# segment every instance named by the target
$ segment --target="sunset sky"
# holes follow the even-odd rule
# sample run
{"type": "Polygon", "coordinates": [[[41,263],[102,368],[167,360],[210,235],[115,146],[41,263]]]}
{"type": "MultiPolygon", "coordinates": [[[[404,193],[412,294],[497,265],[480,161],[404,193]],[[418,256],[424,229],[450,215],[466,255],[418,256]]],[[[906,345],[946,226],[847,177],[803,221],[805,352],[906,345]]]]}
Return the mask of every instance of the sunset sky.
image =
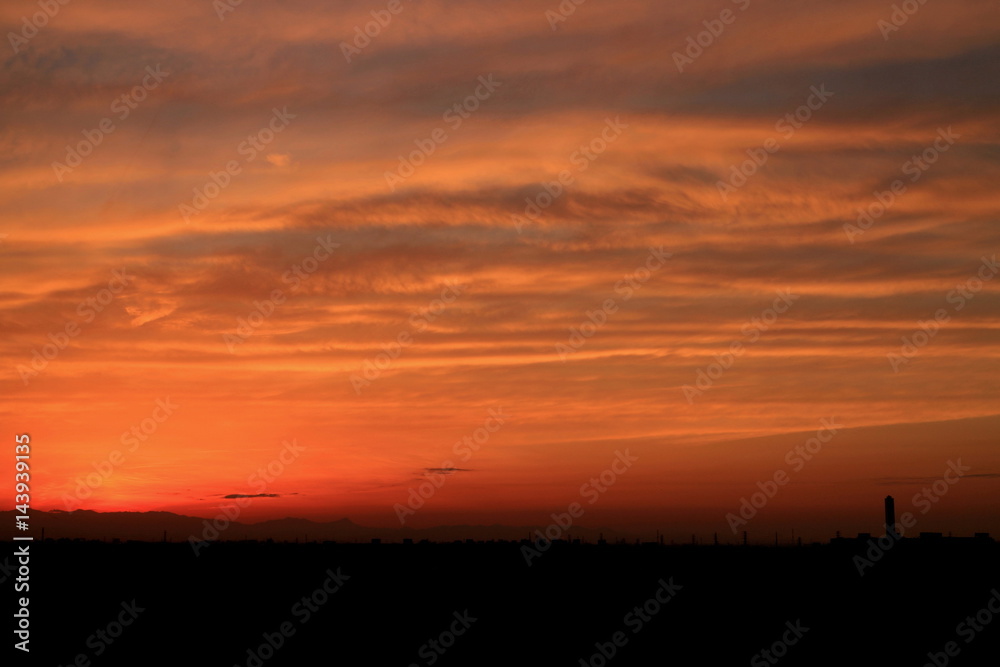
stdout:
{"type": "Polygon", "coordinates": [[[745,529],[827,539],[835,530],[879,532],[882,498],[891,492],[901,513],[956,460],[971,469],[919,518],[919,530],[1000,533],[1000,280],[995,256],[1000,248],[1000,20],[991,0],[930,1],[908,16],[887,2],[619,1],[546,2],[372,2],[159,0],[147,3],[69,2],[34,30],[38,4],[22,0],[2,5],[0,142],[2,419],[8,434],[32,434],[33,503],[38,509],[159,510],[211,518],[232,494],[255,495],[241,521],[293,516],[399,528],[397,509],[426,480],[441,485],[405,525],[474,524],[544,525],[575,500],[587,509],[579,524],[734,538],[725,518],[780,469],[790,478],[745,529]],[[591,505],[581,489],[627,450],[636,459],[591,505]],[[798,471],[786,455],[830,423],[841,426],[798,471]],[[253,475],[269,465],[283,470],[268,483],[253,475]],[[110,474],[77,493],[97,467],[110,474]]]}

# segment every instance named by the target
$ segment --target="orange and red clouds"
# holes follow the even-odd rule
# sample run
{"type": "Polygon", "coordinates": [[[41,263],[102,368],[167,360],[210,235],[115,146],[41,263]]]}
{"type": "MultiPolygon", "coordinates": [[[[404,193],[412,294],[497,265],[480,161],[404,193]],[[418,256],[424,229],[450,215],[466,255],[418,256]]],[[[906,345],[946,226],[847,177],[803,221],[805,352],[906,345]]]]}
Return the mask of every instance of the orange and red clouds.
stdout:
{"type": "MultiPolygon", "coordinates": [[[[5,422],[37,441],[36,500],[46,508],[65,508],[78,482],[118,450],[122,460],[79,506],[95,509],[160,509],[210,516],[229,494],[257,495],[247,516],[314,516],[398,526],[393,508],[435,468],[459,467],[411,522],[536,522],[575,499],[581,486],[627,447],[641,459],[593,508],[585,522],[725,530],[723,515],[782,463],[787,438],[805,440],[824,417],[842,420],[846,430],[768,507],[785,525],[827,512],[874,531],[885,479],[925,479],[960,455],[980,473],[955,488],[948,524],[1000,529],[980,499],[996,493],[1000,456],[981,436],[982,424],[995,424],[1000,312],[995,268],[999,33],[988,2],[928,3],[893,32],[879,27],[893,8],[865,2],[584,3],[558,21],[545,13],[560,6],[511,1],[490,6],[406,0],[365,39],[355,39],[373,19],[371,3],[243,3],[221,12],[208,1],[67,4],[29,39],[2,55],[3,338],[5,422]],[[479,429],[493,408],[510,417],[467,461],[456,460],[455,445],[479,429]],[[248,482],[293,439],[305,450],[263,489],[248,482]],[[946,422],[938,440],[916,443],[923,423],[946,422]],[[178,405],[166,420],[153,420],[157,399],[178,405]],[[703,35],[726,8],[733,13],[720,34],[703,35]],[[108,296],[116,270],[130,279],[108,296]],[[781,293],[796,297],[771,313],[781,293]]],[[[18,35],[38,5],[20,1],[0,9],[1,22],[18,35]]]]}

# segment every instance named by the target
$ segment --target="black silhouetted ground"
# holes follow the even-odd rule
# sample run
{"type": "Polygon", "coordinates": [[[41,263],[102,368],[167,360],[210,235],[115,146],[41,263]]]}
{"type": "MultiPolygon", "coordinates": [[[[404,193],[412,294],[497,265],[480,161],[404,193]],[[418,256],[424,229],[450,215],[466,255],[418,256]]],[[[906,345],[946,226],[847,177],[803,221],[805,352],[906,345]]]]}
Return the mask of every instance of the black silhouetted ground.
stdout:
{"type": "Polygon", "coordinates": [[[108,543],[51,541],[31,543],[32,664],[70,665],[83,653],[91,664],[253,665],[556,665],[605,664],[596,643],[608,652],[617,632],[619,644],[607,665],[925,665],[936,652],[941,666],[947,642],[955,642],[958,654],[949,665],[995,665],[1000,645],[1000,613],[970,637],[958,625],[992,604],[1000,611],[1000,545],[992,543],[898,544],[860,577],[853,561],[856,544],[792,547],[556,545],[527,566],[519,544],[307,544],[215,543],[196,558],[188,543],[108,543]],[[784,638],[796,641],[778,658],[760,654],[784,638]],[[278,650],[259,650],[267,634],[278,650]],[[115,639],[118,620],[131,622],[115,639]]]}

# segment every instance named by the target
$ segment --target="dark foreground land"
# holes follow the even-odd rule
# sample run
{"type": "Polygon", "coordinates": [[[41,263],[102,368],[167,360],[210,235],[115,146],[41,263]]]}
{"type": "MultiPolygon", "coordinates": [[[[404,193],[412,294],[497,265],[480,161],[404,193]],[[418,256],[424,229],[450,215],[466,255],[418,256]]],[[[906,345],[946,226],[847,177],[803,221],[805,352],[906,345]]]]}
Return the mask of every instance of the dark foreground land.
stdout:
{"type": "MultiPolygon", "coordinates": [[[[13,664],[78,665],[419,665],[874,665],[997,665],[1000,654],[1000,612],[1000,595],[1000,544],[897,544],[860,576],[852,555],[866,551],[859,543],[775,548],[756,547],[581,545],[557,544],[527,566],[519,544],[307,544],[215,543],[196,557],[187,543],[49,542],[31,543],[30,605],[31,623],[30,662],[16,649],[13,664]]],[[[9,596],[15,572],[2,583],[9,596]]],[[[7,541],[0,561],[16,548],[7,541]]]]}

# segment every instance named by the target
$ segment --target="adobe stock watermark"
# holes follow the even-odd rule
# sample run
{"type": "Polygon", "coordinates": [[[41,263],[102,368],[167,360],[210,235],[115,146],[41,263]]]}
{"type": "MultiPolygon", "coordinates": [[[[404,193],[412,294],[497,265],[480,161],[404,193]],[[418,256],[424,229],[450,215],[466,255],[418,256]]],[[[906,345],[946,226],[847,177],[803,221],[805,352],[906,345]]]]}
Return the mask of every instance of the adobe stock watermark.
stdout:
{"type": "MultiPolygon", "coordinates": [[[[555,343],[555,351],[564,363],[572,354],[582,348],[591,337],[608,322],[610,316],[618,311],[620,306],[615,297],[608,297],[596,309],[584,311],[586,319],[577,326],[568,328],[570,333],[566,343],[555,343]]],[[[616,283],[614,287],[615,294],[620,295],[623,302],[631,299],[633,294],[650,279],[653,273],[663,267],[672,254],[664,251],[662,246],[658,248],[649,248],[650,252],[644,263],[616,283]]]]}
{"type": "MultiPolygon", "coordinates": [[[[939,331],[942,325],[950,321],[952,316],[946,308],[938,308],[931,319],[918,321],[918,327],[910,334],[901,337],[902,344],[897,352],[887,353],[887,359],[894,373],[897,373],[915,357],[921,349],[927,346],[939,331]]],[[[961,311],[970,300],[983,289],[985,283],[993,279],[1000,270],[995,253],[991,257],[981,256],[981,264],[976,274],[946,294],[945,301],[952,305],[955,312],[961,311]]]]}
{"type": "Polygon", "coordinates": [[[27,45],[30,40],[38,34],[41,29],[48,25],[49,21],[57,15],[62,7],[69,4],[70,0],[38,0],[37,5],[41,11],[34,12],[31,17],[23,16],[21,29],[16,33],[12,31],[8,32],[8,39],[14,54],[18,54],[21,47],[27,45]]]}
{"type": "Polygon", "coordinates": [[[911,16],[917,13],[928,0],[905,0],[901,3],[892,5],[892,10],[888,19],[878,19],[876,25],[883,37],[884,41],[888,41],[891,34],[898,31],[907,23],[911,16]]]}
{"type": "MultiPolygon", "coordinates": [[[[131,626],[146,609],[138,606],[134,598],[131,602],[122,601],[120,605],[121,609],[114,618],[105,625],[97,629],[86,638],[85,646],[92,651],[95,658],[103,655],[124,633],[126,629],[131,626]]],[[[68,664],[79,666],[89,666],[91,662],[90,653],[83,651],[76,655],[74,659],[68,664]]]]}
{"type": "MultiPolygon", "coordinates": [[[[124,463],[127,457],[121,449],[115,449],[103,461],[90,463],[95,472],[75,478],[76,486],[72,494],[64,493],[62,499],[66,511],[72,511],[78,508],[83,500],[90,498],[95,490],[102,486],[105,481],[110,478],[114,471],[124,463]]],[[[167,421],[180,406],[172,402],[169,396],[155,400],[155,406],[150,415],[121,434],[119,441],[129,454],[133,453],[157,431],[160,425],[167,421]]]]}
{"type": "MultiPolygon", "coordinates": [[[[536,538],[532,544],[522,544],[521,552],[528,566],[532,566],[532,560],[539,557],[548,551],[554,541],[559,539],[574,525],[574,521],[584,515],[586,508],[578,502],[571,502],[565,512],[551,515],[553,522],[543,530],[535,529],[536,538]]],[[[597,476],[581,485],[579,493],[582,498],[587,499],[587,505],[594,505],[604,493],[617,482],[620,476],[627,472],[638,459],[626,449],[616,451],[612,463],[597,476]]]]}
{"type": "MultiPolygon", "coordinates": [[[[471,616],[467,608],[462,614],[456,611],[452,613],[453,619],[446,630],[442,631],[437,637],[430,640],[421,646],[418,650],[418,657],[426,661],[426,665],[433,665],[446,653],[448,649],[455,645],[457,638],[465,634],[478,619],[471,616]]],[[[410,663],[409,667],[420,667],[420,663],[410,663]]]]}
{"type": "Polygon", "coordinates": [[[579,667],[603,667],[617,655],[618,651],[626,646],[631,638],[643,630],[651,620],[661,612],[665,605],[674,599],[678,591],[683,589],[682,585],[674,583],[672,576],[667,582],[662,578],[658,580],[659,587],[654,594],[640,605],[636,605],[633,609],[625,614],[622,621],[628,632],[620,630],[613,633],[608,642],[594,642],[595,652],[586,659],[579,658],[579,667]]]}
{"type": "MultiPolygon", "coordinates": [[[[734,535],[763,509],[777,493],[780,487],[788,484],[791,476],[782,467],[775,471],[770,479],[755,484],[760,489],[747,497],[741,497],[738,515],[731,512],[726,514],[725,518],[734,535]]],[[[821,427],[814,436],[806,440],[804,444],[795,446],[785,454],[784,460],[793,473],[797,473],[822,450],[824,444],[829,443],[844,425],[836,422],[836,418],[820,419],[821,427]]]]}
{"type": "Polygon", "coordinates": [[[307,623],[330,601],[331,597],[341,590],[344,585],[351,577],[342,573],[341,568],[337,566],[336,571],[329,567],[325,572],[326,578],[317,588],[294,603],[288,612],[297,621],[298,626],[290,620],[280,623],[273,632],[265,632],[261,634],[261,643],[246,650],[246,659],[241,663],[247,667],[260,667],[274,656],[296,633],[299,628],[307,623]]]}
{"type": "Polygon", "coordinates": [[[221,22],[225,20],[227,14],[234,12],[236,8],[243,4],[244,0],[213,0],[212,6],[221,22]]]}
{"type": "Polygon", "coordinates": [[[801,619],[797,619],[794,624],[790,621],[786,621],[785,625],[786,629],[780,638],[771,644],[769,648],[761,650],[751,658],[750,663],[752,667],[765,667],[775,664],[788,653],[790,647],[796,645],[810,628],[803,626],[801,619]]]}
{"type": "Polygon", "coordinates": [[[227,161],[223,169],[217,172],[210,171],[208,180],[200,187],[193,188],[193,196],[190,203],[181,203],[178,209],[185,223],[190,223],[190,219],[206,209],[213,199],[218,197],[222,191],[230,185],[234,177],[242,173],[243,165],[250,163],[284,130],[297,115],[289,113],[286,106],[281,111],[275,107],[272,111],[272,116],[267,123],[256,132],[250,135],[236,147],[237,154],[243,157],[243,164],[236,159],[227,161]]]}
{"type": "Polygon", "coordinates": [[[283,450],[265,466],[259,468],[248,476],[246,483],[253,493],[243,494],[231,494],[225,497],[236,502],[220,506],[220,512],[210,520],[204,519],[200,536],[190,535],[188,540],[196,557],[214,541],[239,517],[243,509],[251,505],[253,499],[257,497],[274,497],[266,492],[269,486],[293,463],[299,458],[306,448],[297,444],[297,439],[290,441],[283,441],[283,450]]]}
{"type": "MultiPolygon", "coordinates": [[[[873,191],[874,201],[867,206],[858,208],[858,216],[855,223],[844,223],[843,228],[848,240],[853,244],[856,237],[863,234],[874,225],[875,221],[882,217],[909,188],[903,179],[895,179],[886,191],[873,191]]],[[[962,135],[953,132],[950,125],[947,129],[939,128],[937,136],[932,143],[919,154],[914,155],[902,164],[900,169],[903,174],[909,176],[909,183],[916,183],[939,159],[941,154],[949,150],[962,135]]]]}
{"type": "Polygon", "coordinates": [[[564,23],[571,15],[573,15],[578,7],[586,2],[586,0],[562,0],[555,10],[551,9],[546,10],[544,15],[548,22],[552,31],[556,31],[560,23],[564,23]]]}
{"type": "MultiPolygon", "coordinates": [[[[409,487],[406,506],[397,502],[393,507],[401,525],[405,525],[406,518],[416,513],[444,484],[448,476],[458,472],[465,472],[449,459],[442,462],[438,468],[426,469],[427,479],[415,487],[409,487]]],[[[452,453],[463,462],[467,462],[480,448],[488,442],[492,434],[497,432],[505,424],[507,417],[502,411],[502,407],[490,408],[483,425],[477,428],[470,434],[455,442],[452,447],[452,453]]]]}
{"type": "Polygon", "coordinates": [[[779,315],[786,313],[800,297],[787,290],[776,292],[777,296],[770,307],[762,311],[759,316],[753,317],[740,327],[740,331],[748,341],[733,340],[727,352],[714,355],[714,361],[704,368],[697,371],[694,385],[683,385],[682,391],[689,404],[693,404],[695,399],[710,389],[714,384],[734,363],[735,359],[746,351],[747,345],[758,341],[762,333],[767,331],[779,319],[779,315]]]}
{"type": "MultiPolygon", "coordinates": [[[[731,165],[729,178],[725,181],[721,180],[717,181],[716,186],[723,202],[727,201],[729,194],[744,186],[767,162],[770,156],[778,152],[782,147],[776,138],[772,137],[766,140],[761,147],[746,149],[749,158],[738,165],[731,165]]],[[[810,87],[810,94],[803,103],[792,112],[786,114],[775,123],[775,131],[780,132],[784,140],[790,140],[799,129],[813,117],[813,112],[820,110],[835,93],[826,90],[825,84],[821,84],[818,89],[815,85],[810,87]]]]}
{"type": "MultiPolygon", "coordinates": [[[[529,222],[536,222],[541,218],[541,213],[555,202],[575,180],[574,173],[567,169],[559,172],[556,181],[542,183],[543,189],[534,196],[525,197],[526,205],[522,215],[512,214],[511,218],[519,234],[529,222]]],[[[579,146],[569,157],[569,161],[578,173],[582,173],[615,142],[629,125],[620,121],[620,115],[613,120],[606,118],[605,125],[598,134],[588,142],[579,146]]]]}
{"type": "MultiPolygon", "coordinates": [[[[67,144],[65,148],[66,156],[63,162],[53,161],[52,166],[57,179],[61,184],[64,176],[70,173],[104,141],[105,137],[117,129],[114,118],[108,116],[99,121],[95,128],[82,130],[83,139],[75,144],[67,144]]],[[[155,67],[149,66],[145,68],[146,74],[139,83],[129,91],[115,98],[110,105],[110,110],[119,123],[125,121],[129,116],[170,73],[161,71],[159,63],[155,67]]]]}
{"type": "MultiPolygon", "coordinates": [[[[1000,592],[996,587],[990,590],[991,596],[983,607],[974,614],[968,616],[956,626],[955,633],[968,645],[993,622],[996,615],[1000,615],[1000,592]]],[[[961,652],[961,645],[955,641],[948,641],[940,652],[931,651],[927,653],[928,660],[923,667],[945,667],[951,662],[951,658],[957,657],[961,652]]]]}
{"type": "MultiPolygon", "coordinates": [[[[855,555],[852,560],[860,576],[864,576],[866,569],[872,567],[905,536],[905,532],[916,525],[917,517],[910,511],[901,514],[893,530],[886,526],[886,534],[878,538],[869,538],[864,556],[855,555]]],[[[951,487],[972,470],[970,466],[963,465],[960,458],[955,461],[947,461],[948,466],[942,476],[913,496],[911,502],[915,508],[919,509],[921,515],[927,514],[935,503],[939,502],[949,491],[951,487]]]]}
{"type": "Polygon", "coordinates": [[[370,11],[373,20],[354,27],[354,36],[350,43],[342,40],[339,45],[347,63],[351,63],[353,58],[361,54],[382,31],[389,26],[394,16],[399,15],[405,9],[402,0],[389,0],[384,9],[370,11]]]}
{"type": "Polygon", "coordinates": [[[401,330],[391,342],[381,346],[382,351],[373,358],[366,359],[363,363],[360,371],[351,374],[350,381],[356,394],[360,395],[363,388],[368,387],[399,358],[403,350],[414,343],[414,334],[425,331],[469,286],[446,280],[439,297],[434,299],[425,307],[411,314],[408,320],[411,328],[401,330]]]}
{"type": "MultiPolygon", "coordinates": [[[[717,18],[704,20],[703,24],[706,29],[686,39],[687,44],[683,53],[676,51],[672,54],[675,65],[680,73],[684,73],[684,67],[692,64],[703,54],[706,49],[710,48],[723,33],[726,27],[734,23],[739,15],[727,7],[721,11],[717,18]]],[[[751,5],[751,0],[732,0],[738,7],[741,12],[746,10],[751,5]]]]}
{"type": "Polygon", "coordinates": [[[48,334],[49,343],[44,344],[40,351],[36,348],[31,349],[32,357],[29,365],[18,364],[16,369],[24,385],[28,386],[31,379],[38,376],[69,344],[70,340],[81,333],[83,324],[89,324],[127,287],[134,278],[126,273],[126,268],[119,270],[112,270],[112,277],[107,283],[107,287],[100,290],[95,296],[86,298],[77,305],[76,313],[83,321],[71,320],[67,321],[61,330],[48,334]]]}
{"type": "MultiPolygon", "coordinates": [[[[263,302],[255,300],[251,311],[247,316],[238,318],[235,332],[221,334],[230,353],[235,354],[237,346],[247,340],[275,311],[288,297],[282,288],[275,288],[263,302]]],[[[330,257],[335,249],[340,247],[340,243],[335,243],[330,240],[330,234],[325,239],[321,236],[316,237],[317,244],[310,253],[282,274],[282,283],[290,286],[290,291],[294,293],[300,288],[304,281],[317,271],[320,265],[330,257]]]]}
{"type": "MultiPolygon", "coordinates": [[[[450,138],[445,129],[437,126],[426,138],[413,140],[417,148],[405,156],[398,155],[399,163],[395,171],[385,171],[384,176],[391,193],[395,191],[397,185],[402,183],[416,172],[438,148],[450,138]]],[[[480,108],[481,104],[490,98],[502,82],[494,81],[492,72],[486,77],[482,76],[478,77],[479,84],[471,94],[444,111],[441,118],[453,131],[457,131],[472,114],[480,108]]]]}

